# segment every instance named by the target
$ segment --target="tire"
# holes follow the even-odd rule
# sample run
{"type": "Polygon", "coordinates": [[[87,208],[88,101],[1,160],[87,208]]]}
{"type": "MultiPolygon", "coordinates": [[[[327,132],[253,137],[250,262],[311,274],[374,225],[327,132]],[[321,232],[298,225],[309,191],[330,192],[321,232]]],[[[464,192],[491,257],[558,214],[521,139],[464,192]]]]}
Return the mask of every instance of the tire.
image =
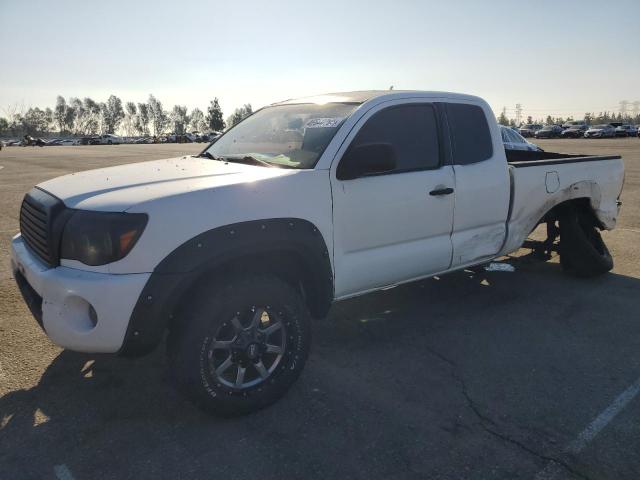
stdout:
{"type": "Polygon", "coordinates": [[[179,389],[198,406],[208,412],[222,416],[232,416],[246,414],[265,408],[282,397],[299,377],[308,355],[311,341],[310,316],[306,306],[297,290],[279,278],[269,274],[236,278],[212,285],[202,290],[193,305],[181,320],[181,327],[169,334],[168,351],[171,374],[179,389]]]}
{"type": "Polygon", "coordinates": [[[112,145],[113,143],[110,139],[108,142],[108,145],[112,145]]]}
{"type": "Polygon", "coordinates": [[[591,216],[574,209],[569,209],[560,217],[560,262],[565,272],[580,277],[592,277],[604,274],[613,268],[613,259],[599,232],[594,225],[591,216]]]}

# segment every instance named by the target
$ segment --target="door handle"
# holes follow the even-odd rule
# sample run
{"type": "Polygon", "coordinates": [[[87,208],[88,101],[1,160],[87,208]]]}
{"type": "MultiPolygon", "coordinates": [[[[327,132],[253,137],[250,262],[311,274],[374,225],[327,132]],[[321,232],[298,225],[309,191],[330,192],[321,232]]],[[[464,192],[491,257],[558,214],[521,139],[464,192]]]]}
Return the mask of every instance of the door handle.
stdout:
{"type": "Polygon", "coordinates": [[[429,192],[429,195],[434,196],[439,196],[452,194],[455,190],[452,188],[448,187],[446,188],[442,188],[433,190],[429,192]]]}

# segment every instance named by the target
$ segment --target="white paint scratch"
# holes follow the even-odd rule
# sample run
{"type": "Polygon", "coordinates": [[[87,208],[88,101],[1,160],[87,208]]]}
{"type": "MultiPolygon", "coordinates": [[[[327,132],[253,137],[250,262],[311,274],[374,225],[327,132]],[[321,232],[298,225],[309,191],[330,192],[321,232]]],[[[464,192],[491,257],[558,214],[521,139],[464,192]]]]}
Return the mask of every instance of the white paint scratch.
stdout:
{"type": "Polygon", "coordinates": [[[74,480],[74,478],[70,471],[66,465],[62,464],[63,465],[58,465],[54,466],[54,472],[56,476],[59,480],[74,480]]]}
{"type": "MultiPolygon", "coordinates": [[[[602,412],[566,447],[565,453],[574,454],[580,453],[626,406],[633,399],[640,393],[640,378],[623,392],[602,412]]],[[[545,468],[536,475],[535,480],[554,480],[562,478],[562,474],[566,474],[566,470],[558,464],[554,462],[549,462],[545,468]]]]}

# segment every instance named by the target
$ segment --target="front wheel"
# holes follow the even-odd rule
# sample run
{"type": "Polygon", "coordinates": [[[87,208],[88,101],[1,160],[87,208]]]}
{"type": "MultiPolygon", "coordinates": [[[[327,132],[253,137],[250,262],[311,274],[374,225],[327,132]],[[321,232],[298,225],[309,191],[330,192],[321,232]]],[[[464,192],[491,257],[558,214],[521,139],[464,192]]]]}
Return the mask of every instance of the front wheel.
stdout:
{"type": "Polygon", "coordinates": [[[613,269],[613,259],[608,249],[594,223],[592,216],[575,209],[568,209],[561,217],[559,221],[560,233],[560,261],[565,272],[582,277],[591,277],[601,275],[613,269]]]}
{"type": "Polygon", "coordinates": [[[240,277],[202,291],[194,305],[181,321],[181,325],[170,334],[168,350],[172,373],[180,388],[195,404],[212,413],[225,416],[250,413],[270,405],[283,396],[299,376],[304,366],[309,351],[311,338],[309,313],[298,291],[278,277],[267,275],[240,277]]]}

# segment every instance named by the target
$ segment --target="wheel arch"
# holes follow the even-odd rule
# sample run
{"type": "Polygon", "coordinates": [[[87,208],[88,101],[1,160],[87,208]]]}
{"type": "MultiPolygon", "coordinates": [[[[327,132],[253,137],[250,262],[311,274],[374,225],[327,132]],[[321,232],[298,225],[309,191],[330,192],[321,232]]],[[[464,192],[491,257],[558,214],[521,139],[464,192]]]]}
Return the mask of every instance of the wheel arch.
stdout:
{"type": "Polygon", "coordinates": [[[505,247],[501,250],[501,254],[507,254],[520,248],[532,231],[540,224],[564,211],[571,206],[580,208],[592,215],[596,226],[601,229],[611,229],[615,224],[615,219],[608,210],[602,209],[602,196],[600,187],[596,181],[580,181],[556,192],[537,209],[530,214],[509,219],[508,236],[505,247]]]}
{"type": "Polygon", "coordinates": [[[195,291],[205,285],[224,280],[225,276],[265,273],[275,274],[301,291],[311,315],[315,318],[322,318],[327,314],[334,297],[334,282],[330,256],[322,234],[316,226],[307,220],[295,218],[276,218],[243,222],[216,228],[203,233],[182,244],[161,261],[155,269],[140,296],[132,314],[120,354],[127,356],[141,355],[152,351],[163,339],[165,331],[179,326],[184,308],[188,307],[195,291]]]}

